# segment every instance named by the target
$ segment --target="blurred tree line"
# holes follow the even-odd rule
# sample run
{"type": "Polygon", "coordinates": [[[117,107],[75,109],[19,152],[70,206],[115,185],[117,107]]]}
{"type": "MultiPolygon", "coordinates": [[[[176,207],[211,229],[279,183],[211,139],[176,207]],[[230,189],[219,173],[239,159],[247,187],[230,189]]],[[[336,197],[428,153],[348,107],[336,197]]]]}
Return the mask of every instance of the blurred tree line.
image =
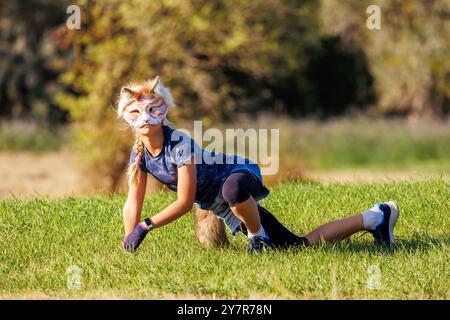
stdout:
{"type": "Polygon", "coordinates": [[[56,105],[53,99],[54,95],[63,88],[61,84],[57,81],[60,74],[64,72],[71,60],[72,54],[68,51],[63,52],[55,45],[55,32],[65,20],[67,1],[39,0],[23,0],[19,1],[0,1],[0,118],[17,119],[29,118],[45,123],[66,121],[66,112],[56,105]]]}
{"type": "Polygon", "coordinates": [[[322,29],[331,34],[338,35],[343,43],[350,48],[361,48],[367,56],[370,72],[375,80],[375,88],[377,99],[377,107],[381,112],[406,114],[412,116],[420,116],[426,113],[442,117],[450,112],[450,1],[446,0],[384,0],[372,1],[350,0],[341,1],[335,0],[323,0],[320,13],[322,29]],[[366,16],[362,14],[370,4],[377,4],[381,9],[381,30],[369,30],[366,26],[366,16]]]}
{"type": "Polygon", "coordinates": [[[71,2],[81,7],[81,30],[68,30],[65,25],[67,1],[26,0],[1,2],[0,28],[0,104],[2,117],[30,116],[52,121],[70,121],[74,126],[74,145],[86,158],[87,163],[103,176],[111,177],[110,185],[116,187],[128,158],[130,139],[119,126],[112,109],[121,86],[130,81],[140,81],[159,74],[165,84],[171,88],[179,108],[170,115],[171,119],[202,119],[207,126],[214,121],[231,120],[236,112],[253,113],[264,110],[296,116],[311,115],[321,117],[341,114],[356,109],[369,109],[378,113],[420,114],[429,113],[444,117],[450,109],[450,89],[449,4],[447,0],[371,1],[349,0],[342,1],[332,0],[220,0],[210,1],[188,0],[82,0],[71,2]],[[382,30],[368,30],[366,26],[368,4],[380,4],[382,16],[382,30]],[[107,166],[98,165],[105,161],[112,162],[107,166]]]}

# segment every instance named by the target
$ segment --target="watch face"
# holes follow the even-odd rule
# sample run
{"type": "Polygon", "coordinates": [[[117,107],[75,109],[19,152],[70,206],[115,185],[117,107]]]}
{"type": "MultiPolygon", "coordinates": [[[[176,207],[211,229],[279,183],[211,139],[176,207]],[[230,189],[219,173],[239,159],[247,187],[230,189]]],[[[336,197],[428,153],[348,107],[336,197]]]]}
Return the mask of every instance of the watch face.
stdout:
{"type": "Polygon", "coordinates": [[[144,220],[147,226],[148,230],[151,230],[153,228],[153,224],[151,220],[152,219],[147,218],[145,219],[144,220]]]}

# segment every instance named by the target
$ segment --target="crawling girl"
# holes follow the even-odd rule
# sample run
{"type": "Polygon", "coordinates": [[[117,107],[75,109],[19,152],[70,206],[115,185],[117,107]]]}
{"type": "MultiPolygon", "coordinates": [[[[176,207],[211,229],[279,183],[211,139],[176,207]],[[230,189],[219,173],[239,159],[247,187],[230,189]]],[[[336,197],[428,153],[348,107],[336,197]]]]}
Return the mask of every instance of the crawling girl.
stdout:
{"type": "Polygon", "coordinates": [[[342,240],[359,231],[366,230],[372,234],[376,244],[390,246],[394,243],[394,228],[399,216],[399,209],[394,201],[378,203],[372,208],[361,213],[322,225],[303,236],[298,236],[286,228],[269,212],[257,202],[268,196],[270,191],[264,184],[259,166],[248,159],[237,155],[209,152],[201,148],[187,135],[175,129],[166,119],[168,112],[175,104],[169,89],[157,78],[138,85],[125,86],[121,89],[118,106],[118,116],[126,121],[131,127],[135,135],[136,141],[131,151],[128,175],[129,179],[129,187],[127,199],[123,211],[125,234],[123,248],[128,251],[136,251],[148,233],[152,230],[170,223],[190,211],[194,204],[199,208],[211,211],[226,224],[232,235],[243,232],[248,238],[248,252],[252,253],[267,250],[311,246],[323,243],[330,243],[342,240]],[[154,216],[145,218],[141,222],[141,214],[145,193],[148,173],[177,194],[176,200],[154,216]]]}

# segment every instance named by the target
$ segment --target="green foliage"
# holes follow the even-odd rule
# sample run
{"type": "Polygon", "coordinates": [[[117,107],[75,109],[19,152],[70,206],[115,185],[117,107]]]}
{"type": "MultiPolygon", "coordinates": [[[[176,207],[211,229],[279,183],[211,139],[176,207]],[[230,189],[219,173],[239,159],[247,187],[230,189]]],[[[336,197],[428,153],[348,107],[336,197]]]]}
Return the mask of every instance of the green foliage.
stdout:
{"type": "Polygon", "coordinates": [[[65,119],[65,113],[53,103],[53,95],[64,88],[56,80],[59,74],[64,71],[67,62],[70,58],[70,52],[63,53],[55,42],[58,28],[64,21],[68,0],[41,0],[37,1],[26,0],[22,1],[0,1],[0,116],[6,118],[31,118],[42,123],[59,123],[65,119]]]}
{"type": "MultiPolygon", "coordinates": [[[[179,112],[182,117],[191,118],[200,114],[207,118],[217,119],[235,110],[245,110],[265,101],[255,94],[248,96],[246,87],[265,81],[272,85],[288,74],[302,71],[306,64],[304,50],[316,46],[318,39],[315,18],[315,5],[311,0],[300,7],[280,1],[218,1],[206,3],[202,1],[147,1],[137,0],[129,2],[111,1],[81,2],[84,14],[83,29],[74,35],[75,46],[80,49],[73,68],[61,78],[73,87],[87,100],[69,102],[59,101],[70,110],[75,120],[83,118],[88,106],[91,111],[95,101],[102,109],[116,96],[121,85],[128,81],[141,81],[159,73],[164,82],[173,88],[173,92],[180,107],[179,112]]],[[[261,92],[265,88],[257,87],[261,92]]]]}
{"type": "MultiPolygon", "coordinates": [[[[327,184],[291,182],[272,189],[272,195],[261,202],[287,226],[296,232],[302,234],[325,222],[367,209],[380,200],[395,199],[402,210],[396,227],[397,245],[392,251],[374,247],[370,233],[360,237],[354,236],[340,244],[287,252],[274,252],[258,256],[246,254],[246,238],[240,235],[232,239],[228,249],[203,248],[195,239],[193,219],[189,215],[149,234],[136,255],[124,253],[119,246],[123,235],[121,211],[125,198],[121,196],[58,199],[0,200],[0,244],[2,251],[0,269],[0,298],[44,297],[63,298],[219,298],[237,299],[254,298],[316,299],[448,299],[450,244],[448,238],[450,225],[448,195],[448,182],[441,179],[410,183],[370,184],[327,184]],[[71,290],[67,288],[70,266],[79,266],[81,278],[81,290],[71,290]],[[380,288],[375,290],[368,289],[369,266],[379,266],[381,273],[380,288]],[[153,281],[141,281],[150,275],[153,281]]],[[[161,192],[146,198],[143,211],[156,214],[173,200],[175,195],[161,192]]]]}
{"type": "MultiPolygon", "coordinates": [[[[38,0],[31,11],[30,1],[1,3],[1,47],[0,102],[2,115],[52,119],[52,103],[68,111],[70,121],[75,122],[72,148],[96,177],[106,178],[111,188],[116,188],[127,163],[131,141],[111,110],[121,86],[130,81],[141,81],[158,74],[172,90],[179,108],[170,115],[171,120],[196,118],[208,126],[221,120],[234,120],[235,111],[254,113],[263,110],[299,115],[330,116],[357,107],[362,108],[374,103],[373,111],[419,114],[425,113],[446,114],[449,109],[449,24],[446,18],[450,8],[445,0],[423,1],[356,1],[226,0],[215,1],[181,0],[116,0],[78,1],[82,14],[81,30],[68,30],[65,25],[67,1],[38,0]],[[366,29],[367,8],[368,4],[380,4],[382,11],[382,30],[366,29]],[[67,66],[66,70],[55,83],[56,76],[67,66]]],[[[55,119],[65,118],[60,114],[55,119]]]]}
{"type": "Polygon", "coordinates": [[[384,111],[401,112],[416,115],[421,115],[425,113],[444,114],[450,112],[450,43],[448,39],[450,32],[450,24],[448,18],[450,14],[450,3],[446,0],[435,0],[431,1],[413,0],[404,1],[400,0],[349,0],[345,1],[333,0],[323,0],[321,8],[321,18],[323,29],[333,34],[337,34],[351,47],[360,46],[367,56],[371,71],[375,79],[379,108],[384,111]],[[366,26],[367,15],[366,10],[369,5],[379,5],[381,12],[381,30],[369,30],[366,26]]]}
{"type": "Polygon", "coordinates": [[[129,81],[141,81],[158,74],[171,89],[179,108],[171,114],[175,118],[202,118],[207,125],[213,120],[219,120],[230,115],[235,110],[246,111],[258,108],[271,98],[272,93],[266,87],[276,84],[278,80],[297,73],[301,74],[307,64],[305,51],[317,45],[316,2],[307,0],[300,6],[296,2],[265,0],[261,1],[239,0],[206,2],[190,0],[152,1],[141,0],[127,1],[80,1],[83,17],[82,29],[74,32],[68,31],[66,36],[71,38],[76,54],[75,60],[69,71],[62,75],[61,81],[72,88],[75,93],[61,93],[56,98],[57,103],[67,110],[75,124],[75,147],[82,152],[86,164],[102,176],[112,177],[112,188],[116,186],[128,158],[130,140],[119,127],[110,108],[114,103],[122,85],[129,81]],[[109,163],[100,167],[99,163],[109,163]]]}

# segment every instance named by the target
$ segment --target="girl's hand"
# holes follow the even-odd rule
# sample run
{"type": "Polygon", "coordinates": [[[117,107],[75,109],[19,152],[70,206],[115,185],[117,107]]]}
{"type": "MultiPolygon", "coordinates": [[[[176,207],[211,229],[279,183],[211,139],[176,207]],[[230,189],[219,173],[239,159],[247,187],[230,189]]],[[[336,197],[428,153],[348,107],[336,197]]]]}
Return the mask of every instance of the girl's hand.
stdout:
{"type": "Polygon", "coordinates": [[[133,231],[127,236],[123,242],[123,247],[126,251],[133,252],[137,252],[139,246],[144,239],[148,232],[148,229],[140,223],[138,224],[137,224],[133,231]]]}

